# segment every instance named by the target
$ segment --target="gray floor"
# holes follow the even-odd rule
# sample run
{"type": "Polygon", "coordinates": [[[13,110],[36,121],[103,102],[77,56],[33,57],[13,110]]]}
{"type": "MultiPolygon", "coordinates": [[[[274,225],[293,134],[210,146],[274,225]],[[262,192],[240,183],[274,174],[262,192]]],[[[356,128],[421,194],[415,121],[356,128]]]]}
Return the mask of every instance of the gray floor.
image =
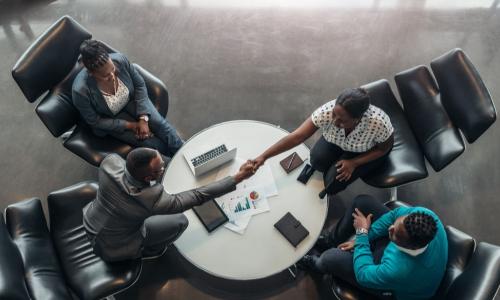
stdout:
{"type": "MultiPolygon", "coordinates": [[[[0,204],[2,209],[9,204],[30,197],[45,198],[50,191],[84,180],[95,179],[96,170],[64,149],[59,140],[51,136],[34,112],[34,105],[27,102],[11,78],[10,69],[32,40],[62,15],[69,14],[94,33],[94,37],[105,41],[162,79],[168,86],[171,98],[169,118],[185,139],[211,124],[233,119],[254,119],[281,125],[284,129],[293,130],[318,106],[337,95],[344,88],[357,86],[382,78],[388,79],[394,87],[393,77],[395,73],[420,64],[427,64],[434,58],[455,47],[463,48],[479,70],[497,106],[500,100],[500,78],[497,73],[500,66],[499,1],[469,0],[411,1],[407,0],[371,1],[315,0],[311,1],[221,0],[214,1],[164,0],[120,0],[56,1],[50,4],[19,5],[20,1],[0,0],[0,111],[0,187],[0,204]]],[[[423,205],[437,212],[445,223],[455,226],[482,241],[500,244],[497,219],[500,208],[498,199],[500,175],[500,128],[495,123],[476,143],[468,146],[465,153],[440,173],[431,173],[427,179],[400,187],[400,198],[413,204],[423,205]]],[[[250,289],[242,293],[231,291],[227,284],[200,280],[190,266],[182,267],[182,258],[172,249],[161,261],[146,264],[144,277],[137,286],[118,297],[125,299],[177,299],[236,298],[313,299],[328,297],[323,287],[309,276],[302,274],[297,280],[275,279],[279,287],[257,292],[250,289]]],[[[358,182],[334,200],[331,224],[341,214],[344,206],[358,193],[372,193],[384,201],[388,196],[387,191],[374,189],[358,182]]]]}

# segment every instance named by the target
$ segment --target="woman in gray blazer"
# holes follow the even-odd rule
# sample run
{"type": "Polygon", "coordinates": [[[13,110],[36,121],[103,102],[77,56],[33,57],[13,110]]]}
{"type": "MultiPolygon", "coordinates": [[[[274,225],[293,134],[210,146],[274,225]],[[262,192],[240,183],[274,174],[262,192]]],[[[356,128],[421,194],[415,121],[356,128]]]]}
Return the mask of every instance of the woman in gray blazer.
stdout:
{"type": "Polygon", "coordinates": [[[84,67],[74,80],[72,88],[72,101],[87,124],[92,128],[94,133],[99,136],[110,135],[128,144],[138,147],[147,147],[157,149],[160,153],[172,157],[183,144],[174,127],[164,118],[158,112],[148,97],[146,86],[142,77],[135,68],[122,53],[108,53],[105,46],[101,42],[94,40],[85,40],[80,47],[80,52],[84,67]]]}

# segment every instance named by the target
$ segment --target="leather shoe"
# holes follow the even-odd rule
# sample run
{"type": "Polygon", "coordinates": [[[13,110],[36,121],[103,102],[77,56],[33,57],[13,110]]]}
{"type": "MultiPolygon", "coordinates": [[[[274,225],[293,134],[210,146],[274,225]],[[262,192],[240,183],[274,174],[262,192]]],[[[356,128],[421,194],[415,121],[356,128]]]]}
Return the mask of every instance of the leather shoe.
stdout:
{"type": "Polygon", "coordinates": [[[306,254],[302,259],[297,262],[297,267],[303,270],[310,271],[318,272],[316,268],[315,262],[317,258],[316,256],[306,254]]]}
{"type": "Polygon", "coordinates": [[[331,248],[335,246],[334,245],[329,233],[325,232],[323,233],[321,233],[316,242],[314,248],[315,248],[322,252],[331,248]]]}
{"type": "Polygon", "coordinates": [[[151,250],[147,249],[143,250],[142,255],[142,260],[150,260],[158,258],[164,255],[168,249],[168,245],[165,246],[165,247],[158,250],[151,250]]]}

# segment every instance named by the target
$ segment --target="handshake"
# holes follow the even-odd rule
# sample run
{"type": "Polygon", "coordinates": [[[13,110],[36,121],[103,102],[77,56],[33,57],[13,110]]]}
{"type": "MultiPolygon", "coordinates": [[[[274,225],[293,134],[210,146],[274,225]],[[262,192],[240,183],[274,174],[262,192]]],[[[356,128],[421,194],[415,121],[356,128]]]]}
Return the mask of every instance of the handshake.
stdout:
{"type": "Polygon", "coordinates": [[[259,156],[258,158],[252,160],[248,160],[240,166],[239,170],[235,175],[234,177],[237,183],[239,183],[244,180],[247,179],[252,176],[265,161],[266,160],[259,156]]]}

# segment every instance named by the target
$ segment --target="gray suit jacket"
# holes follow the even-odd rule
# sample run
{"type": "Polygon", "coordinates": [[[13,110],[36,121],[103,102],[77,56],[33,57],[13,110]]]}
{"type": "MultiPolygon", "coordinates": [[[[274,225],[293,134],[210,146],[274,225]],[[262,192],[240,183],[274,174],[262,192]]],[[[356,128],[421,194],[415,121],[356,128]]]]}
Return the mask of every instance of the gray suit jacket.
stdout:
{"type": "Polygon", "coordinates": [[[160,183],[149,186],[134,179],[126,170],[124,161],[118,154],[110,154],[102,161],[99,171],[99,188],[96,199],[83,208],[84,226],[91,240],[95,253],[107,261],[115,261],[140,257],[142,249],[142,243],[145,235],[144,220],[153,215],[179,213],[236,189],[236,183],[233,177],[229,177],[203,187],[175,194],[168,194],[160,183]]]}

